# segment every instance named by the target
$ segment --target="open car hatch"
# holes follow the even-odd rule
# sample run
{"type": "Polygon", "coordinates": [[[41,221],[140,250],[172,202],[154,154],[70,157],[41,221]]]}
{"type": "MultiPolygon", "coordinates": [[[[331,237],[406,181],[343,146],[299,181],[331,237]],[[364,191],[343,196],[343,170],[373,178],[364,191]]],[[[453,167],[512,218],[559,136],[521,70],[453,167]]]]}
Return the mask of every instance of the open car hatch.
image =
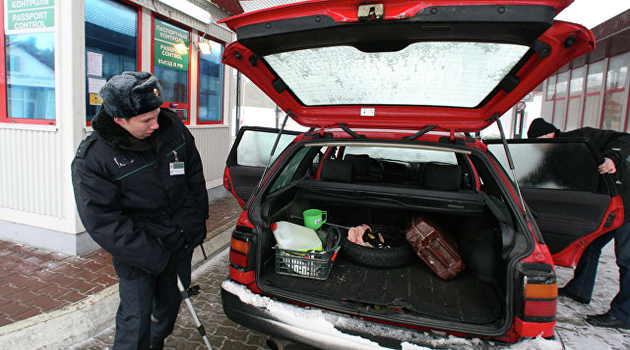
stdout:
{"type": "Polygon", "coordinates": [[[364,6],[362,1],[337,0],[307,2],[260,12],[247,13],[224,21],[237,35],[237,40],[226,48],[223,61],[246,75],[284,110],[292,112],[292,117],[303,126],[326,127],[342,121],[349,127],[409,128],[418,129],[434,124],[437,130],[473,132],[483,129],[492,123],[492,115],[502,115],[552,73],[572,60],[594,48],[593,34],[580,25],[553,20],[554,16],[570,4],[570,0],[556,1],[546,0],[515,2],[488,1],[466,2],[455,6],[442,1],[413,2],[394,0],[364,6]]]}

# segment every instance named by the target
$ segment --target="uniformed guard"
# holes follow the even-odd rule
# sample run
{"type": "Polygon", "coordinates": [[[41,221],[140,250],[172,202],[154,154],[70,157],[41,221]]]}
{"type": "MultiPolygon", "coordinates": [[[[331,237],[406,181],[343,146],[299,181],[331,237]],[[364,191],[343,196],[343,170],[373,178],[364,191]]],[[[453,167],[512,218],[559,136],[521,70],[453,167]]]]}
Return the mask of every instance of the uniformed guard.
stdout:
{"type": "Polygon", "coordinates": [[[77,206],[82,222],[90,236],[112,256],[114,267],[119,278],[120,303],[117,311],[114,349],[162,349],[166,337],[172,332],[182,298],[175,283],[178,274],[187,289],[190,284],[192,250],[206,238],[206,220],[208,216],[208,199],[200,155],[195,145],[193,137],[174,111],[159,108],[163,102],[162,89],[156,77],[147,72],[125,72],[111,78],[99,91],[104,103],[92,122],[94,132],[81,143],[72,164],[72,177],[77,206]]]}

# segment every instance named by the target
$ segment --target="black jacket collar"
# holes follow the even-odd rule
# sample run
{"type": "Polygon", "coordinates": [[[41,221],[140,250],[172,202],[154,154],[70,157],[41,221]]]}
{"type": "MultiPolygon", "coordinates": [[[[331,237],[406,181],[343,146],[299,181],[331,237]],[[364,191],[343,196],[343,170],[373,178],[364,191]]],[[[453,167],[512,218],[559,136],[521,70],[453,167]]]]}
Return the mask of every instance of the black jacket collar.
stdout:
{"type": "Polygon", "coordinates": [[[94,130],[104,142],[114,147],[136,151],[144,151],[152,148],[152,141],[155,136],[171,126],[173,122],[169,116],[164,111],[160,111],[158,118],[159,128],[149,137],[145,139],[137,139],[115,122],[113,118],[107,114],[102,107],[93,119],[91,124],[94,130]]]}

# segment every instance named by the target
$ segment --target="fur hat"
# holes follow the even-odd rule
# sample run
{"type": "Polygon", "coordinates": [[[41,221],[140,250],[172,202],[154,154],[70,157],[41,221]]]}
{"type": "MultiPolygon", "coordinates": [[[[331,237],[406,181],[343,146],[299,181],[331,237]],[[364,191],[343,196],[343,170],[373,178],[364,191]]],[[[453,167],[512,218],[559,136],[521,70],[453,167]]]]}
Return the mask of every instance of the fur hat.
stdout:
{"type": "Polygon", "coordinates": [[[102,87],[99,93],[103,100],[102,105],[108,115],[115,118],[128,118],[149,112],[158,108],[163,103],[162,90],[160,83],[154,75],[148,72],[141,71],[137,72],[126,71],[120,75],[116,75],[109,79],[106,84],[102,87]]]}
{"type": "Polygon", "coordinates": [[[537,138],[541,136],[559,131],[554,125],[546,121],[542,118],[535,118],[531,123],[527,133],[528,138],[537,138]]]}

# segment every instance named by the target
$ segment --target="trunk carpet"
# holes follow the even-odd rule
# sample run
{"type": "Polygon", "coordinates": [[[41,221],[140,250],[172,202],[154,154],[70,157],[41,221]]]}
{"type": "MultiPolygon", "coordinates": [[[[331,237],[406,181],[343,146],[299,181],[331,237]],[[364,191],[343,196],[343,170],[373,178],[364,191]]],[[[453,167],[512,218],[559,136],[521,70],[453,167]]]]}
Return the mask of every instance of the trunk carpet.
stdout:
{"type": "Polygon", "coordinates": [[[359,302],[381,308],[395,309],[401,307],[413,314],[460,322],[476,324],[486,324],[497,321],[503,315],[502,300],[495,285],[478,279],[465,270],[453,279],[446,281],[442,280],[420,260],[408,266],[395,269],[378,269],[362,267],[338,257],[327,280],[323,281],[299,277],[287,276],[275,273],[273,260],[265,265],[263,282],[268,285],[307,295],[329,299],[336,299],[359,302]]]}

